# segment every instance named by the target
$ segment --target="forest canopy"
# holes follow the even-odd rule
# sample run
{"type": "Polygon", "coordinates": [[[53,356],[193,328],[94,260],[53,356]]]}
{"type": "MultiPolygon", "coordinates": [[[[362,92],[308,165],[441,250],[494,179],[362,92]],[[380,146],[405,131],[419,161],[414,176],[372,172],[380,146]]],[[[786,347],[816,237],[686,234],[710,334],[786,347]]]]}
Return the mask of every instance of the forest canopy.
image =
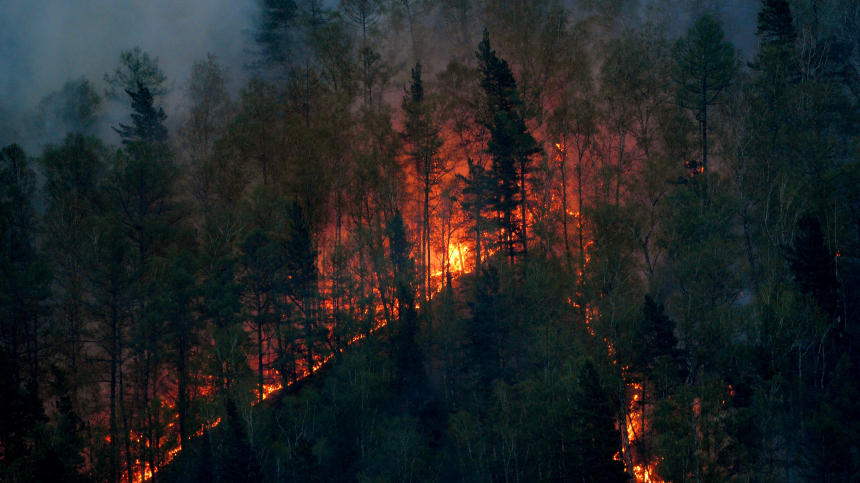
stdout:
{"type": "Polygon", "coordinates": [[[732,43],[720,2],[425,0],[259,0],[255,30],[243,33],[252,46],[242,66],[226,65],[212,54],[193,63],[188,80],[168,79],[157,51],[117,50],[115,67],[98,79],[76,76],[45,96],[33,113],[13,116],[0,109],[0,166],[0,482],[359,482],[504,481],[601,482],[856,481],[860,474],[860,7],[849,0],[764,0],[754,5],[755,48],[743,51],[732,43]],[[123,110],[122,120],[111,122],[107,107],[123,110]],[[182,97],[180,110],[167,105],[170,95],[182,97]]]}

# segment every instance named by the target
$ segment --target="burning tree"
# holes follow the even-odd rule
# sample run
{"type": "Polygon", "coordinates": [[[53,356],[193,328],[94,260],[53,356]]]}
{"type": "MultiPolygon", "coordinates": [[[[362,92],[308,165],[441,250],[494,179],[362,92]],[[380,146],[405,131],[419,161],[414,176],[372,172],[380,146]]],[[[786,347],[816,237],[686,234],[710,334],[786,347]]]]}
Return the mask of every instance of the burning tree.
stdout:
{"type": "Polygon", "coordinates": [[[446,165],[438,154],[444,143],[440,136],[440,128],[434,117],[433,108],[425,98],[424,88],[421,76],[421,64],[417,63],[412,72],[410,87],[403,100],[403,109],[406,116],[404,137],[411,148],[406,151],[412,159],[417,173],[423,184],[423,216],[421,241],[423,274],[422,281],[424,293],[423,301],[426,313],[430,314],[431,284],[431,234],[430,201],[432,189],[440,182],[442,176],[446,171],[446,165]]]}

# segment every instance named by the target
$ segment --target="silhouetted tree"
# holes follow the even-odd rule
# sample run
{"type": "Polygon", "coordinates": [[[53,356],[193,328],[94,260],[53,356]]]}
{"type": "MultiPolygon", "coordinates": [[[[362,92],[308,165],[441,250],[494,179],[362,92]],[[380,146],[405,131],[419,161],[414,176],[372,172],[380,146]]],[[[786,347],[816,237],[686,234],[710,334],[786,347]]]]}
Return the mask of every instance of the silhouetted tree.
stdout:
{"type": "Polygon", "coordinates": [[[250,444],[244,423],[240,417],[234,401],[229,397],[225,403],[226,414],[225,419],[224,438],[222,444],[222,453],[218,461],[218,483],[242,483],[263,482],[263,476],[257,459],[253,449],[250,444]]]}
{"type": "Polygon", "coordinates": [[[13,144],[0,150],[0,366],[0,384],[0,447],[4,453],[0,468],[29,452],[25,440],[27,434],[44,415],[39,392],[46,348],[44,330],[45,300],[49,294],[50,272],[36,249],[37,219],[33,202],[36,176],[22,148],[13,144]]]}
{"type": "Polygon", "coordinates": [[[499,213],[500,227],[503,231],[505,249],[511,263],[517,254],[527,255],[528,247],[527,224],[526,177],[529,171],[532,156],[540,152],[540,148],[526,126],[524,108],[518,93],[516,82],[507,61],[498,57],[490,45],[489,34],[485,29],[483,39],[476,54],[483,77],[481,85],[486,94],[489,108],[489,120],[485,123],[491,135],[487,148],[493,159],[491,171],[495,185],[493,203],[494,209],[499,213]],[[519,208],[519,220],[514,219],[519,208]],[[516,248],[517,241],[521,247],[516,248]]]}
{"type": "Polygon", "coordinates": [[[432,108],[426,99],[421,74],[421,64],[417,63],[412,70],[412,79],[403,101],[403,109],[406,115],[404,137],[407,143],[407,152],[412,158],[416,172],[422,182],[424,195],[423,206],[422,240],[421,244],[423,273],[422,282],[424,293],[423,302],[425,311],[430,314],[431,264],[431,235],[430,198],[433,187],[438,184],[446,167],[438,155],[444,141],[440,136],[440,127],[433,117],[432,108]]]}
{"type": "Polygon", "coordinates": [[[802,293],[812,295],[822,310],[831,316],[836,315],[839,299],[839,281],[836,275],[836,258],[825,242],[825,237],[819,220],[812,215],[807,214],[802,217],[798,225],[798,231],[792,247],[788,247],[787,260],[796,284],[802,293]]]}
{"type": "Polygon", "coordinates": [[[135,112],[131,114],[133,124],[130,126],[119,123],[119,128],[113,128],[120,136],[125,144],[135,141],[140,141],[153,144],[164,144],[168,139],[168,130],[163,124],[167,117],[162,107],[156,109],[153,104],[154,100],[150,91],[146,86],[138,85],[136,89],[126,89],[126,92],[132,100],[132,108],[135,112]]]}
{"type": "MultiPolygon", "coordinates": [[[[696,21],[684,37],[676,43],[674,54],[677,64],[675,80],[678,85],[678,101],[680,105],[693,111],[701,129],[702,163],[701,168],[706,186],[708,173],[708,137],[709,109],[720,103],[723,93],[730,85],[738,71],[738,54],[730,42],[726,41],[722,26],[709,14],[703,14],[696,21]]],[[[699,171],[696,166],[692,166],[694,173],[699,171]]]]}
{"type": "Polygon", "coordinates": [[[572,451],[576,452],[576,466],[570,477],[570,481],[579,481],[591,483],[621,483],[630,481],[624,469],[624,463],[614,457],[621,452],[620,439],[615,429],[612,407],[608,396],[601,383],[597,368],[591,360],[586,360],[579,371],[578,388],[574,405],[576,435],[574,439],[572,451]]]}

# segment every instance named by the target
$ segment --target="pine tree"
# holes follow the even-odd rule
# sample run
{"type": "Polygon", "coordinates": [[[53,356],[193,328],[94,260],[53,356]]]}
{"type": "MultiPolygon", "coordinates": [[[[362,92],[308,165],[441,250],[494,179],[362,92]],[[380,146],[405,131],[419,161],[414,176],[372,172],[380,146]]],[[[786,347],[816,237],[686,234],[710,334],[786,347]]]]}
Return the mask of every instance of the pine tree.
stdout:
{"type": "Polygon", "coordinates": [[[226,419],[224,439],[222,445],[223,452],[219,460],[219,483],[255,483],[263,481],[263,476],[256,456],[250,444],[244,423],[240,417],[234,401],[228,398],[225,403],[226,407],[226,419]]]}
{"type": "Polygon", "coordinates": [[[200,291],[197,284],[195,261],[187,249],[181,252],[169,254],[161,269],[163,276],[158,280],[153,308],[154,315],[166,321],[164,346],[172,371],[176,378],[177,386],[176,410],[179,424],[178,432],[180,444],[187,444],[191,425],[189,421],[190,411],[190,389],[192,378],[192,357],[199,345],[200,318],[194,313],[194,302],[200,291]]]}
{"type": "Polygon", "coordinates": [[[406,152],[411,156],[417,173],[423,184],[423,192],[422,255],[423,274],[422,281],[424,290],[423,305],[428,314],[430,309],[431,271],[431,255],[430,242],[431,238],[430,199],[432,188],[438,184],[446,166],[438,156],[444,142],[440,136],[440,127],[433,121],[431,109],[426,100],[421,75],[421,64],[417,63],[412,72],[412,80],[403,100],[403,109],[406,116],[404,137],[410,147],[406,152]]]}
{"type": "Polygon", "coordinates": [[[591,360],[586,360],[579,371],[579,384],[575,404],[575,425],[577,432],[573,444],[577,455],[574,460],[577,464],[568,480],[592,483],[622,483],[630,481],[622,461],[614,457],[621,452],[621,441],[615,428],[614,412],[608,396],[601,383],[597,368],[591,360]]]}
{"type": "Polygon", "coordinates": [[[162,107],[156,109],[153,104],[154,100],[150,90],[145,86],[138,84],[135,89],[126,89],[126,92],[132,100],[132,108],[135,112],[131,114],[133,126],[119,124],[119,128],[113,128],[120,136],[125,144],[136,141],[154,144],[165,144],[168,139],[168,130],[163,124],[167,117],[162,107]]]}
{"type": "Polygon", "coordinates": [[[762,10],[758,13],[756,35],[764,42],[768,45],[777,45],[790,46],[796,41],[797,35],[794,26],[792,14],[787,0],[762,0],[762,10]]]}
{"type": "Polygon", "coordinates": [[[39,425],[33,433],[33,447],[27,461],[30,472],[35,481],[47,483],[73,483],[89,481],[84,472],[86,461],[84,456],[85,444],[82,433],[85,428],[85,424],[74,410],[67,382],[62,374],[55,371],[54,391],[58,396],[54,412],[49,421],[39,425]]]}
{"type": "Polygon", "coordinates": [[[112,99],[118,99],[117,88],[122,89],[132,100],[132,126],[120,124],[120,128],[114,128],[123,140],[124,144],[134,141],[141,141],[146,143],[163,145],[168,139],[167,131],[163,124],[166,118],[163,108],[154,108],[154,99],[164,95],[167,91],[165,84],[167,79],[159,67],[157,58],[152,58],[138,47],[131,50],[121,52],[120,61],[121,66],[114,71],[113,75],[105,74],[104,81],[112,87],[107,91],[107,96],[112,99]]]}
{"type": "Polygon", "coordinates": [[[260,53],[264,65],[270,67],[281,67],[288,70],[294,62],[295,50],[293,35],[297,18],[298,6],[294,0],[262,0],[259,30],[253,34],[254,40],[262,49],[260,53]]]}
{"type": "Polygon", "coordinates": [[[762,10],[758,13],[756,35],[760,38],[759,47],[754,62],[749,65],[756,71],[762,74],[769,91],[776,90],[771,94],[777,94],[784,81],[794,82],[798,77],[798,66],[795,56],[795,47],[797,40],[797,33],[788,0],[762,0],[762,10]]]}
{"type": "Polygon", "coordinates": [[[675,323],[665,312],[664,304],[656,302],[651,296],[646,294],[644,303],[642,307],[641,342],[642,349],[640,353],[640,367],[649,371],[653,371],[658,359],[662,357],[666,357],[675,362],[680,354],[677,348],[678,341],[674,333],[675,323]]]}
{"type": "Polygon", "coordinates": [[[486,94],[489,108],[489,119],[484,123],[492,135],[487,148],[493,159],[491,172],[495,183],[493,206],[500,219],[500,227],[503,231],[503,245],[510,261],[517,255],[528,256],[526,177],[530,171],[531,157],[540,152],[540,148],[525,124],[525,109],[518,92],[516,82],[507,61],[498,57],[490,45],[489,34],[485,29],[483,39],[476,54],[483,77],[481,85],[486,94]],[[519,208],[519,220],[514,219],[519,208]]]}
{"type": "Polygon", "coordinates": [[[493,183],[492,175],[485,169],[468,157],[468,177],[457,173],[457,177],[464,185],[462,190],[463,198],[461,205],[463,210],[467,212],[472,221],[475,235],[475,273],[480,275],[482,264],[482,251],[486,244],[483,238],[484,231],[488,229],[490,222],[487,218],[487,213],[492,209],[493,183]]]}
{"type": "Polygon", "coordinates": [[[393,274],[395,295],[398,307],[398,325],[392,331],[393,358],[397,367],[401,374],[400,380],[404,384],[415,384],[422,373],[422,367],[420,351],[415,339],[418,333],[417,318],[417,311],[415,305],[415,264],[411,256],[412,246],[406,238],[406,227],[401,213],[398,210],[387,224],[386,230],[389,241],[389,251],[393,274]]]}
{"type": "Polygon", "coordinates": [[[301,323],[305,348],[305,364],[309,371],[314,367],[315,361],[316,346],[325,338],[325,334],[320,332],[318,307],[319,293],[318,281],[319,277],[317,268],[318,252],[315,246],[313,235],[308,217],[308,210],[304,208],[300,202],[294,201],[287,206],[287,212],[289,227],[289,237],[286,243],[285,257],[288,274],[287,293],[299,309],[302,319],[301,323]]]}
{"type": "Polygon", "coordinates": [[[239,263],[242,269],[241,281],[243,286],[243,317],[246,317],[254,333],[256,341],[257,389],[258,401],[262,401],[266,381],[265,372],[267,365],[266,356],[271,346],[270,330],[278,316],[274,309],[276,298],[277,273],[281,271],[285,262],[279,255],[277,243],[263,230],[255,227],[242,242],[239,263]]]}
{"type": "Polygon", "coordinates": [[[0,375],[0,451],[3,455],[0,470],[28,451],[24,436],[44,415],[39,391],[44,361],[44,330],[45,300],[49,294],[50,273],[35,245],[37,230],[36,212],[33,203],[36,176],[23,149],[13,144],[0,150],[0,375]]]}
{"type": "Polygon", "coordinates": [[[787,260],[796,284],[802,293],[812,295],[823,311],[834,317],[838,306],[839,290],[840,285],[836,273],[836,258],[827,246],[821,224],[814,216],[804,215],[798,225],[798,232],[792,247],[788,249],[787,260]]]}
{"type": "MultiPolygon", "coordinates": [[[[677,99],[682,107],[692,110],[700,126],[702,160],[701,169],[706,187],[708,174],[708,144],[709,121],[712,114],[709,110],[720,103],[725,90],[731,85],[738,69],[738,55],[735,49],[725,38],[723,30],[719,23],[708,14],[703,14],[696,21],[684,37],[676,43],[674,54],[677,65],[675,80],[678,86],[677,99]]],[[[699,166],[691,165],[692,171],[699,172],[699,166]]]]}
{"type": "Polygon", "coordinates": [[[500,273],[500,267],[495,264],[490,264],[482,269],[481,276],[475,283],[473,299],[468,302],[472,317],[465,329],[469,342],[467,349],[471,364],[478,371],[485,383],[501,376],[509,351],[509,333],[503,301],[505,284],[502,278],[506,273],[500,273]]]}

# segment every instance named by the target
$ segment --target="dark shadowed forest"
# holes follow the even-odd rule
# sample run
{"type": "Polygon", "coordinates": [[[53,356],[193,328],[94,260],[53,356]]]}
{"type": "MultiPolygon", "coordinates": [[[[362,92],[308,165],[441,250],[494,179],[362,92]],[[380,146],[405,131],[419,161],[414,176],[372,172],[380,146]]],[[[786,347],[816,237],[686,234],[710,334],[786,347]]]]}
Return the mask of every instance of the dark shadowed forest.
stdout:
{"type": "MultiPolygon", "coordinates": [[[[688,0],[257,0],[251,28],[232,33],[242,55],[205,55],[192,63],[188,79],[170,79],[163,65],[183,44],[112,50],[113,67],[94,76],[75,74],[28,109],[22,99],[0,99],[0,482],[580,482],[584,483],[859,482],[860,463],[860,0],[765,0],[742,4],[688,0]]],[[[23,70],[9,93],[44,84],[23,70]]],[[[25,44],[3,40],[0,51],[25,44]]]]}

